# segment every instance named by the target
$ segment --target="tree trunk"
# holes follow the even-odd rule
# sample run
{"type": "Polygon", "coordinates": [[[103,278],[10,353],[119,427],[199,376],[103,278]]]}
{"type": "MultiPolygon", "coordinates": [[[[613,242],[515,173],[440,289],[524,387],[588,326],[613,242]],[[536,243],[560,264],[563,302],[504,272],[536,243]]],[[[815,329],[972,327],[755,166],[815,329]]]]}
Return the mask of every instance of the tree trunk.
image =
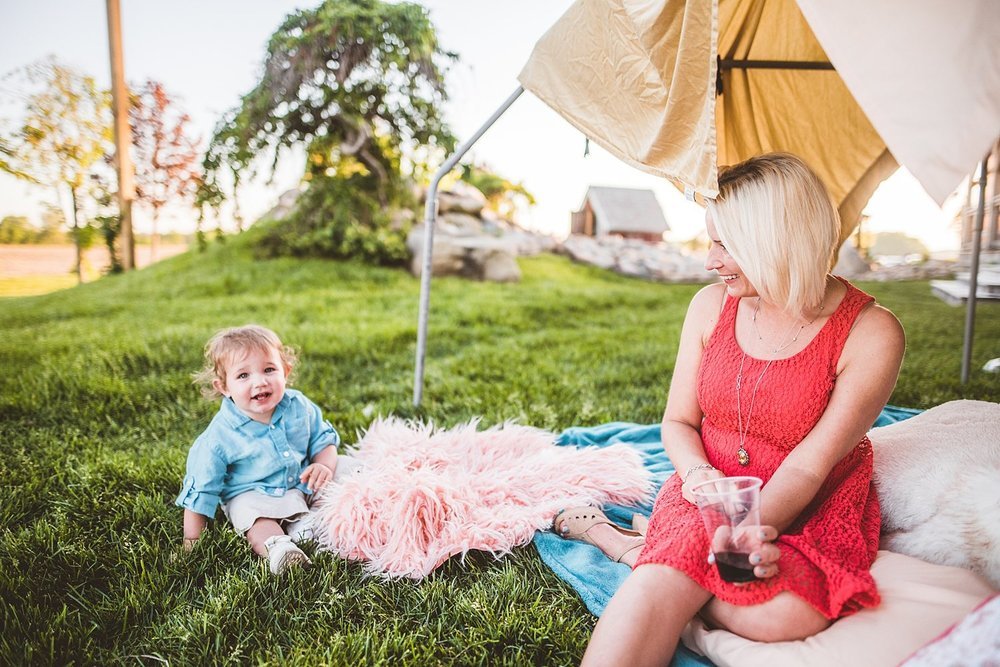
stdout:
{"type": "Polygon", "coordinates": [[[84,283],[82,272],[82,249],[78,219],[78,204],[77,195],[74,187],[70,186],[70,191],[72,210],[72,235],[74,240],[76,255],[75,269],[78,279],[78,284],[84,283]]]}

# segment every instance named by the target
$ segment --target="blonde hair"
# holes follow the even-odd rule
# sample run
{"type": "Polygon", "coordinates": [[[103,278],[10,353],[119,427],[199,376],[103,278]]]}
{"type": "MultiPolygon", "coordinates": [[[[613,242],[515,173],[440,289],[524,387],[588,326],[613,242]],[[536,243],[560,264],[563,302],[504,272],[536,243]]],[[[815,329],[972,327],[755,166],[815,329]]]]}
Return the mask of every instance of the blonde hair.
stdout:
{"type": "Polygon", "coordinates": [[[833,265],[840,239],[839,216],[822,181],[799,157],[785,153],[768,153],[722,169],[719,174],[719,196],[707,205],[721,240],[763,299],[781,307],[789,313],[800,314],[821,304],[825,293],[826,277],[833,265]]]}
{"type": "Polygon", "coordinates": [[[288,384],[291,384],[291,373],[297,361],[297,356],[293,348],[283,344],[275,332],[265,327],[251,324],[244,326],[219,330],[207,343],[204,350],[205,366],[193,376],[195,384],[200,385],[202,396],[212,400],[222,395],[214,385],[214,380],[219,379],[225,386],[227,365],[232,362],[237,353],[252,350],[267,352],[274,350],[278,352],[285,371],[289,373],[288,384]]]}

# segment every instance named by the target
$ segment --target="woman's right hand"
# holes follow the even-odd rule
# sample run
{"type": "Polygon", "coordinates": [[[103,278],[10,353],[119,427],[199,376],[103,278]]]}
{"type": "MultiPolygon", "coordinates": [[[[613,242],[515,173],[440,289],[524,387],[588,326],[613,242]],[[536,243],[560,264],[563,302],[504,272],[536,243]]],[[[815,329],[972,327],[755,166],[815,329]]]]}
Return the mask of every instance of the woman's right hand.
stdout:
{"type": "Polygon", "coordinates": [[[699,483],[724,477],[724,473],[714,468],[703,468],[688,472],[682,483],[682,495],[684,499],[693,504],[696,504],[694,497],[691,492],[691,488],[699,483]]]}

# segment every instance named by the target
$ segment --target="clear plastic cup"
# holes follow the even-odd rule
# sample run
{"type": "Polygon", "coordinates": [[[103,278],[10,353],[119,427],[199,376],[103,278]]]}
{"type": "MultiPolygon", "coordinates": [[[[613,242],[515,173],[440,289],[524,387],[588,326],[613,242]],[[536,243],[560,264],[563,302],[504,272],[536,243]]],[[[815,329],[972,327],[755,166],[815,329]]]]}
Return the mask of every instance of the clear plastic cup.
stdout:
{"type": "Polygon", "coordinates": [[[711,555],[722,579],[728,582],[744,583],[756,580],[750,560],[750,554],[759,544],[758,536],[760,521],[760,489],[763,481],[757,477],[738,476],[713,479],[697,484],[691,489],[710,540],[711,555]]]}

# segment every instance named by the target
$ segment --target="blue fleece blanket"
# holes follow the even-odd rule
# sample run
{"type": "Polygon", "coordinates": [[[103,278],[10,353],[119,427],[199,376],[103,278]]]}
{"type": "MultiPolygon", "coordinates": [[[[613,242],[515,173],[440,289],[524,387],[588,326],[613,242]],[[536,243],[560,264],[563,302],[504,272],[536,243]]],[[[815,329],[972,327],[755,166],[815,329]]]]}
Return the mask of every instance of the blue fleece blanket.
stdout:
{"type": "MultiPolygon", "coordinates": [[[[631,571],[628,566],[611,561],[596,548],[580,541],[564,540],[550,532],[537,532],[534,538],[534,543],[543,561],[578,593],[592,614],[600,616],[610,599],[631,571]]],[[[562,445],[602,447],[618,443],[627,443],[640,452],[645,466],[652,474],[656,490],[675,470],[663,450],[660,440],[660,426],[616,422],[594,427],[574,427],[562,432],[556,443],[562,445]]],[[[610,519],[624,526],[629,526],[634,513],[651,514],[652,502],[636,507],[610,506],[603,508],[610,519]]],[[[906,419],[921,411],[887,405],[873,426],[883,426],[906,419]]],[[[712,666],[711,662],[681,646],[672,663],[672,667],[712,666]]]]}

